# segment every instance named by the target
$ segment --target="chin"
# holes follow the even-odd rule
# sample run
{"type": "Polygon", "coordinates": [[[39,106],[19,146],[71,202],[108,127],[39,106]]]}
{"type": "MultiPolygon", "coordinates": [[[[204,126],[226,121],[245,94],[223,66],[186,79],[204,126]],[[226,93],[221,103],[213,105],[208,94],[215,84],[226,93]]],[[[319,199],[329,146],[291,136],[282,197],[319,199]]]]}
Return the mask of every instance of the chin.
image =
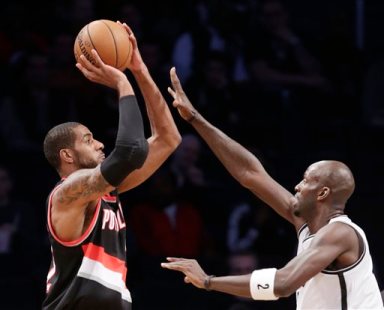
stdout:
{"type": "Polygon", "coordinates": [[[93,169],[97,167],[101,162],[102,161],[98,162],[100,161],[97,161],[93,162],[89,162],[85,164],[84,164],[80,167],[83,169],[93,169]]]}

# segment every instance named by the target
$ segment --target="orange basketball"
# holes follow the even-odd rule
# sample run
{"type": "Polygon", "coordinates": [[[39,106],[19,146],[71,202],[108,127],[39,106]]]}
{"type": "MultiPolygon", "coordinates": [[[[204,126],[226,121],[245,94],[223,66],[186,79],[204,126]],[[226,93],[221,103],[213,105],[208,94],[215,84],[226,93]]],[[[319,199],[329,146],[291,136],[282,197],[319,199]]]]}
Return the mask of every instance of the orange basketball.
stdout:
{"type": "Polygon", "coordinates": [[[112,66],[122,71],[125,70],[132,54],[132,46],[128,34],[123,26],[111,20],[102,19],[93,21],[83,27],[77,35],[74,45],[74,54],[77,62],[79,61],[79,57],[82,53],[91,63],[95,64],[95,60],[90,50],[95,49],[104,63],[112,66]]]}

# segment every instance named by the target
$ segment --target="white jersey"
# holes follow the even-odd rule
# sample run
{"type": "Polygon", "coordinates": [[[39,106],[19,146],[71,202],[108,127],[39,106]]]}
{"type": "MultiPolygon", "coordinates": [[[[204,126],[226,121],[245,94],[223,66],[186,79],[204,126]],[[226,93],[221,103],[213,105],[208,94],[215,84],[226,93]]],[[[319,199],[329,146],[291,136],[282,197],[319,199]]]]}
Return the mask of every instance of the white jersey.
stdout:
{"type": "MultiPolygon", "coordinates": [[[[296,293],[297,309],[303,310],[306,309],[319,309],[326,310],[334,309],[345,310],[384,309],[380,291],[376,278],[373,272],[373,265],[367,240],[364,232],[359,226],[354,223],[345,215],[332,218],[328,224],[335,222],[342,222],[351,226],[361,237],[364,243],[364,249],[362,254],[358,261],[349,267],[338,270],[329,270],[325,269],[305,283],[305,285],[299,288],[296,293]]],[[[314,236],[310,234],[308,227],[305,224],[299,231],[299,235],[298,254],[308,247],[312,241],[314,236]]]]}

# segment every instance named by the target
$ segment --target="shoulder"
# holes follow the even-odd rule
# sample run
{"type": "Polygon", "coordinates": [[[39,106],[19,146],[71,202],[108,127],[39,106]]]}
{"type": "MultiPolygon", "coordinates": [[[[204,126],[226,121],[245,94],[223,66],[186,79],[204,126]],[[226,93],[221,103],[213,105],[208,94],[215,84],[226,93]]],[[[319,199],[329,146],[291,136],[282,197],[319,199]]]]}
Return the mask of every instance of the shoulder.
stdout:
{"type": "Polygon", "coordinates": [[[346,223],[339,221],[333,221],[328,224],[322,227],[316,234],[316,238],[318,242],[322,243],[335,244],[339,244],[344,246],[342,247],[348,247],[354,244],[357,240],[357,236],[354,228],[350,225],[346,223]]]}

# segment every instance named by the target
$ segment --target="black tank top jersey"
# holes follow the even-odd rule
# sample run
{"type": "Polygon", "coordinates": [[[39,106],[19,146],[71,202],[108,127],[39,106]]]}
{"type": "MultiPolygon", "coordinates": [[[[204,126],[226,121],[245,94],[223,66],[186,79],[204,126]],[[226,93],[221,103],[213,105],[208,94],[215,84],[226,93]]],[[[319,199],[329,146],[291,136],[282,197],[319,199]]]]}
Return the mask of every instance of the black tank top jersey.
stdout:
{"type": "Polygon", "coordinates": [[[126,261],[126,226],[120,202],[116,192],[106,195],[99,200],[88,229],[79,239],[68,242],[62,241],[56,236],[51,223],[50,215],[52,194],[61,185],[61,180],[50,194],[46,202],[47,212],[47,226],[49,238],[51,245],[52,258],[50,267],[47,277],[47,294],[42,309],[46,310],[73,309],[90,309],[94,310],[101,309],[122,309],[127,310],[131,309],[131,297],[126,285],[127,266],[126,261]]]}

